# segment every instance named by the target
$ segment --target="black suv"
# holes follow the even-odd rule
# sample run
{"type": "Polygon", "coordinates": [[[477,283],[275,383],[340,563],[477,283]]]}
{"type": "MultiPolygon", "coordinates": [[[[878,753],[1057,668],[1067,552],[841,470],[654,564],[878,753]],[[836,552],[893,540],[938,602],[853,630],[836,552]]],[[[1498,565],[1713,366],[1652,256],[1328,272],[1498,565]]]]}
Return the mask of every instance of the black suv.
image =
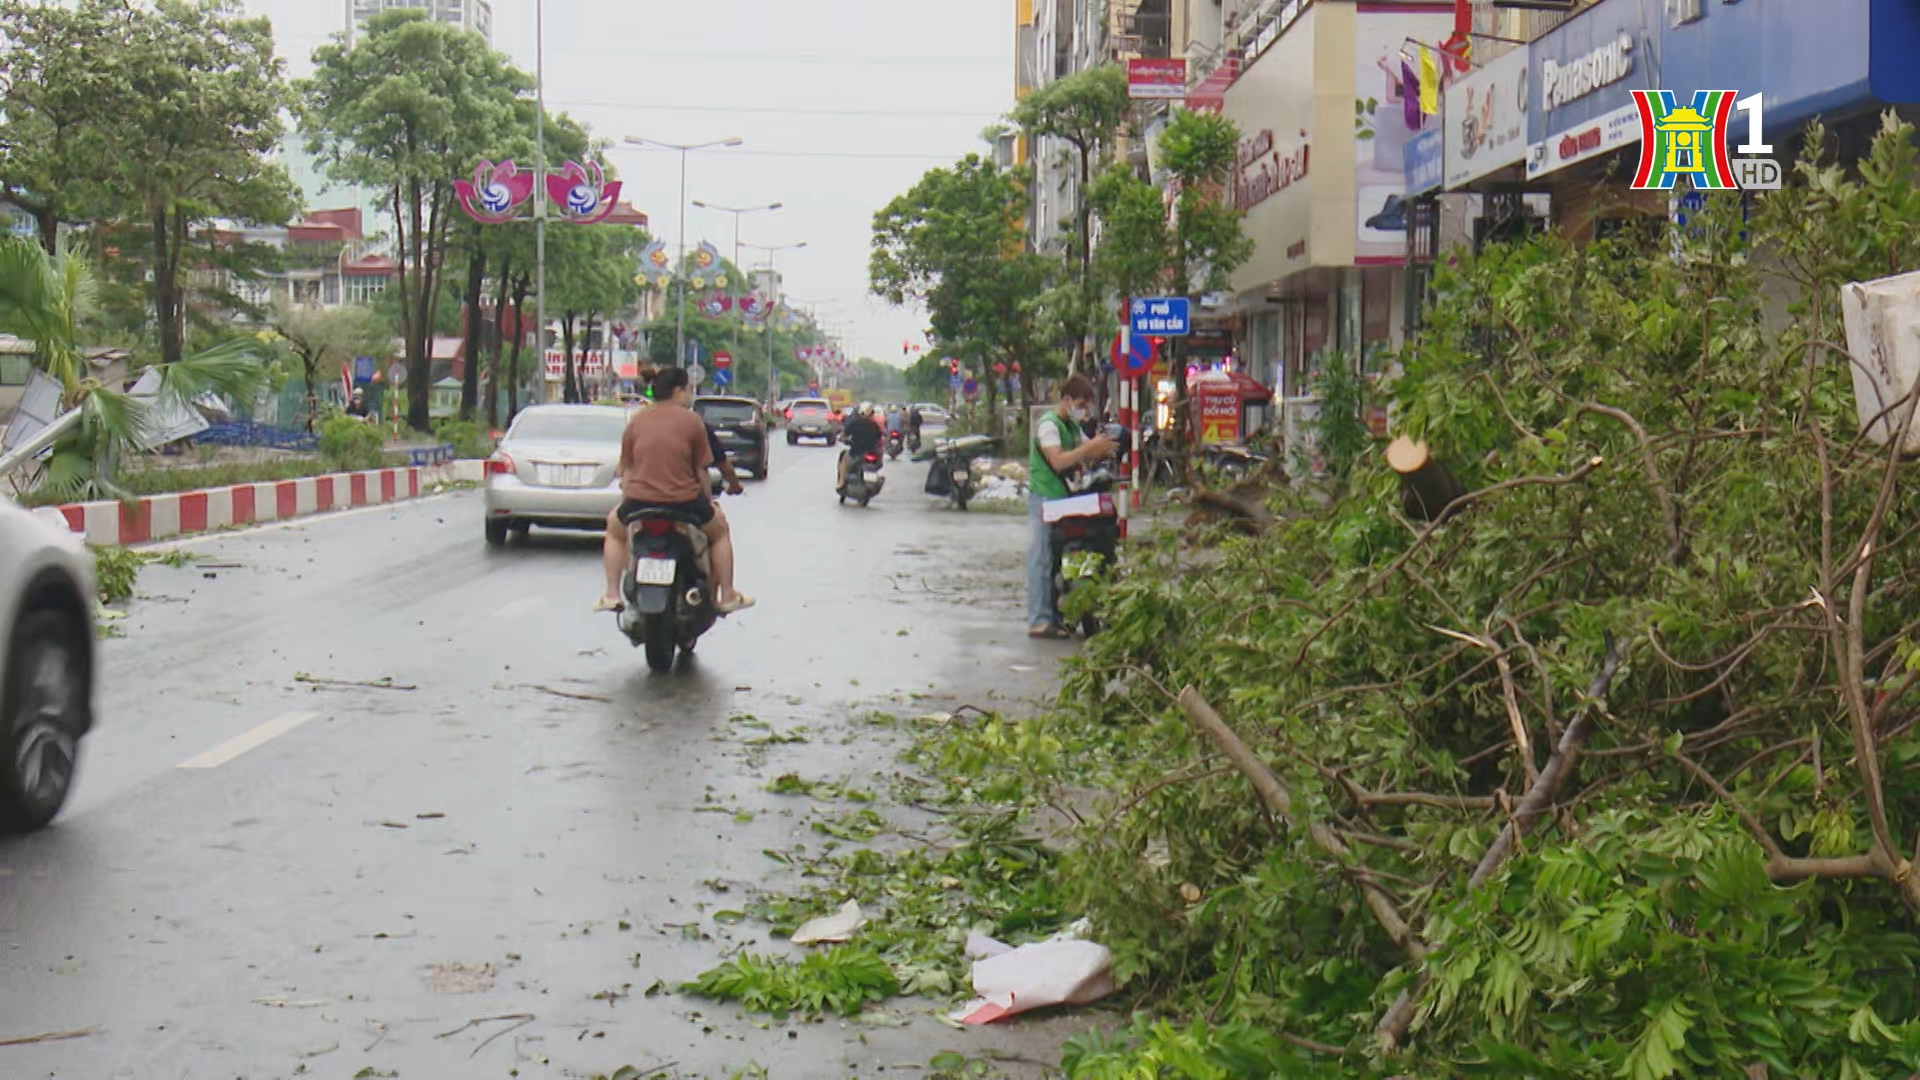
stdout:
{"type": "Polygon", "coordinates": [[[723,396],[703,396],[695,399],[694,411],[717,432],[721,443],[733,458],[737,471],[765,480],[770,466],[768,424],[760,403],[750,398],[723,396]]]}

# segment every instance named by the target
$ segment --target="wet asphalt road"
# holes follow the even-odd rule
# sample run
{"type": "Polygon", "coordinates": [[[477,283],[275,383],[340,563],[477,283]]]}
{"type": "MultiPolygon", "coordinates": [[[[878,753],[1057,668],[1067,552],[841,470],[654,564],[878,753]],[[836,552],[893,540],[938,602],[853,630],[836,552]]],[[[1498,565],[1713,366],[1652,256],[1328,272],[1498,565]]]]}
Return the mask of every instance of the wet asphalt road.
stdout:
{"type": "Polygon", "coordinates": [[[1061,649],[1021,635],[1022,516],[955,513],[921,495],[924,465],[889,465],[889,487],[866,512],[834,504],[831,450],[776,444],[774,478],[727,502],[740,546],[741,583],[762,602],[709,634],[691,671],[654,677],[607,617],[587,611],[600,586],[596,540],[549,531],[494,552],[483,545],[477,492],[188,542],[195,564],[146,569],[123,639],[104,643],[99,725],[69,811],[46,833],[0,840],[0,1039],[86,1029],[77,1040],[0,1048],[0,1078],[569,1077],[672,1062],[680,1075],[722,1075],[755,1061],[776,1077],[910,1075],[940,1049],[1041,1052],[1062,1033],[1058,1024],[958,1033],[927,1017],[929,1002],[902,1003],[911,1026],[755,1024],[722,1005],[642,990],[692,977],[738,946],[767,948],[762,927],[715,927],[712,910],[741,906],[754,887],[798,884],[762,852],[807,838],[804,809],[764,791],[773,775],[879,780],[895,768],[892,747],[856,715],[874,707],[908,716],[965,701],[1005,705],[1042,694],[1061,649]],[[810,742],[748,750],[738,717],[749,714],[782,730],[807,724],[810,742]],[[300,679],[392,681],[411,690],[314,685],[300,679]],[[758,812],[752,823],[698,809],[716,803],[758,812]]]}

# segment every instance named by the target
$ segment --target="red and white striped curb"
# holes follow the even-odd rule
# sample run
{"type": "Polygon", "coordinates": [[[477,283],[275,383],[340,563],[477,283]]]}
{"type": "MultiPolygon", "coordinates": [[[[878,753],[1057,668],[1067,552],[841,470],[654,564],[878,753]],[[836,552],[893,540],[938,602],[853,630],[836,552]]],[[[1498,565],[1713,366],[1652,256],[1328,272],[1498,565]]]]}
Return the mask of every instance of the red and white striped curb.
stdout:
{"type": "Polygon", "coordinates": [[[97,546],[139,544],[233,527],[281,521],[319,513],[398,502],[419,497],[429,485],[465,471],[456,467],[405,467],[273,481],[146,497],[132,503],[111,501],[70,504],[37,511],[97,546]]]}

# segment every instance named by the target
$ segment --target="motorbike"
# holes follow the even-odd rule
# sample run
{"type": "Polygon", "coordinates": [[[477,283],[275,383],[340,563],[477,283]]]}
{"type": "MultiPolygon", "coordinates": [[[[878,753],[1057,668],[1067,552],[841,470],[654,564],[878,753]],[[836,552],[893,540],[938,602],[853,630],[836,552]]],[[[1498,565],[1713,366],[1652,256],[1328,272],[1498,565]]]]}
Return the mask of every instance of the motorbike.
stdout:
{"type": "Polygon", "coordinates": [[[895,431],[890,431],[887,436],[886,443],[886,451],[889,458],[897,461],[904,449],[904,438],[901,432],[895,431]]]}
{"type": "Polygon", "coordinates": [[[850,449],[845,481],[837,492],[841,505],[853,498],[863,508],[868,506],[872,498],[879,494],[884,486],[885,478],[881,475],[882,457],[880,450],[876,448],[856,455],[850,449]]]}
{"type": "MultiPolygon", "coordinates": [[[[1043,507],[1043,518],[1049,532],[1053,569],[1053,597],[1057,611],[1073,592],[1096,581],[1116,559],[1119,539],[1119,510],[1113,491],[1124,471],[1124,458],[1117,457],[1106,464],[1084,472],[1070,483],[1070,497],[1048,501],[1043,507]]],[[[1079,627],[1083,636],[1092,637],[1100,628],[1097,616],[1090,613],[1080,618],[1079,627]]],[[[1127,431],[1118,424],[1108,424],[1103,432],[1123,448],[1127,443],[1127,431]]]]}
{"type": "MultiPolygon", "coordinates": [[[[692,656],[699,640],[718,620],[708,554],[709,540],[701,529],[674,517],[670,511],[642,511],[629,526],[630,551],[629,568],[622,576],[621,589],[625,602],[617,624],[633,645],[644,649],[648,667],[659,674],[671,671],[679,655],[692,656]]],[[[724,482],[718,469],[709,469],[709,486],[716,499],[724,491],[724,482]]]]}
{"type": "Polygon", "coordinates": [[[922,439],[919,430],[915,429],[910,429],[907,435],[907,450],[911,453],[917,454],[922,449],[922,439]]]}
{"type": "Polygon", "coordinates": [[[930,495],[947,497],[957,509],[964,512],[977,490],[972,471],[972,462],[977,457],[990,454],[999,446],[999,441],[983,434],[948,440],[936,440],[935,455],[929,470],[925,491],[930,495]]]}

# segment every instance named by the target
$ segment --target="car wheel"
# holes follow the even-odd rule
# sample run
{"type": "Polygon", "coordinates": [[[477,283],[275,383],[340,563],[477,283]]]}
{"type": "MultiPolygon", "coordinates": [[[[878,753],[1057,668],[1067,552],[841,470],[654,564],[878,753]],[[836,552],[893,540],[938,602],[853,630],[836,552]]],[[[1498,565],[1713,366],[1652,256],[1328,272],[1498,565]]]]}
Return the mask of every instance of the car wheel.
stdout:
{"type": "Polygon", "coordinates": [[[0,751],[4,751],[4,768],[0,768],[0,831],[25,831],[40,828],[52,820],[67,799],[74,778],[88,692],[86,662],[76,637],[83,630],[74,616],[56,611],[41,611],[26,616],[16,631],[8,664],[9,682],[5,701],[0,704],[0,751]]]}
{"type": "Polygon", "coordinates": [[[787,442],[789,446],[796,446],[799,442],[799,436],[795,433],[790,431],[787,435],[787,442]]]}
{"type": "Polygon", "coordinates": [[[510,527],[510,531],[514,540],[519,543],[525,543],[531,531],[531,523],[523,522],[513,522],[510,527]]]}
{"type": "Polygon", "coordinates": [[[488,545],[494,547],[500,547],[506,543],[511,522],[502,518],[490,518],[485,523],[485,538],[488,545]]]}

